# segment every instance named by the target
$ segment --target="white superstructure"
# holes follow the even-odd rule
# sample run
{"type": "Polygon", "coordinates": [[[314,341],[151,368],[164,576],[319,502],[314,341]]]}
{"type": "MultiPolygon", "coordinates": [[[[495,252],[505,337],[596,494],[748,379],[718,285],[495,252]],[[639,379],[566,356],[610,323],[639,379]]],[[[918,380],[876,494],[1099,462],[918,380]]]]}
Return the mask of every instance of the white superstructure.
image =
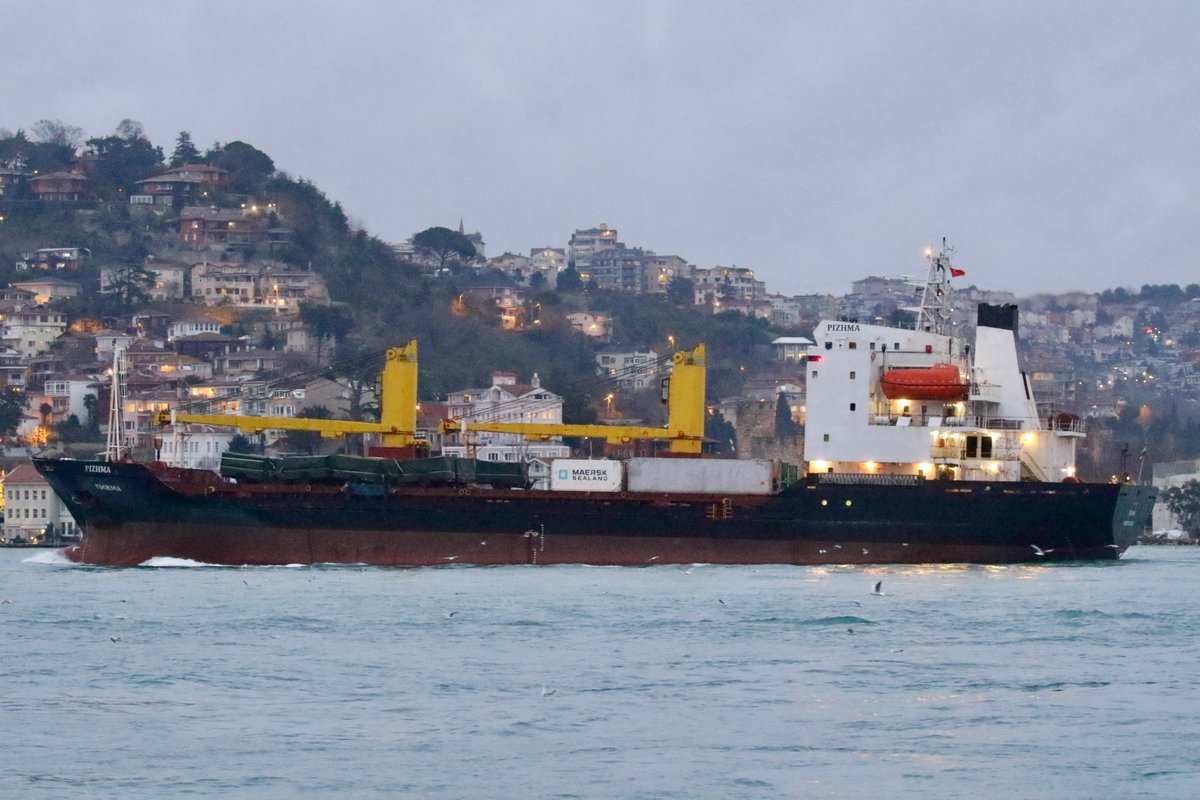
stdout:
{"type": "Polygon", "coordinates": [[[1017,307],[981,304],[974,346],[965,345],[953,336],[950,320],[951,278],[962,272],[951,267],[948,250],[934,256],[930,251],[928,272],[913,328],[898,328],[847,321],[822,321],[814,331],[815,344],[808,349],[805,451],[809,472],[858,475],[888,475],[963,480],[1015,481],[1020,480],[1060,481],[1074,478],[1075,444],[1084,435],[1077,416],[1061,413],[1042,419],[1017,356],[1017,307]]]}

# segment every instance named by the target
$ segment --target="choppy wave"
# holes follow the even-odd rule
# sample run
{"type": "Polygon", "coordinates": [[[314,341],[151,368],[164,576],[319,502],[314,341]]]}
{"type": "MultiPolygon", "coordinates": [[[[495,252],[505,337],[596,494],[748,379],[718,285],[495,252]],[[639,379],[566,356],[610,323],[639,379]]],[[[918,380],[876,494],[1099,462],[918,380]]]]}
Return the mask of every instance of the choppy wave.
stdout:
{"type": "Polygon", "coordinates": [[[139,564],[140,567],[169,568],[219,568],[223,565],[207,563],[184,558],[168,557],[153,557],[139,564]]]}
{"type": "Polygon", "coordinates": [[[40,550],[35,554],[24,559],[23,558],[21,563],[30,564],[45,564],[59,566],[75,564],[69,559],[68,559],[61,549],[47,549],[45,550],[40,550]]]}
{"type": "Polygon", "coordinates": [[[0,551],[0,603],[6,670],[0,708],[7,731],[0,795],[27,798],[217,796],[647,798],[746,797],[975,797],[1056,798],[1070,796],[1192,800],[1200,719],[1189,704],[1200,654],[1200,620],[1183,566],[1200,575],[1200,554],[1170,549],[1124,566],[950,569],[888,568],[885,599],[866,597],[881,572],[852,567],[817,574],[805,567],[706,567],[686,576],[676,568],[509,567],[408,571],[347,566],[222,568],[178,559],[153,560],[150,569],[79,568],[55,552],[0,551]]]}

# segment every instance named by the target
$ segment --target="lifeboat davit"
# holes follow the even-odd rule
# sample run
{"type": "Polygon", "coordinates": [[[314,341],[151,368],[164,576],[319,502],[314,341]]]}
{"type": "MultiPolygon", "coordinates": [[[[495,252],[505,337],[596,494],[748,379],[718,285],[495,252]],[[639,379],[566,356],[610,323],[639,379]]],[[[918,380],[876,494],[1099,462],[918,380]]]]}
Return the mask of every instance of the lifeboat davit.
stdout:
{"type": "Polygon", "coordinates": [[[903,399],[945,401],[964,399],[968,394],[969,384],[964,381],[957,367],[943,363],[924,368],[898,368],[887,371],[884,375],[881,382],[883,392],[888,399],[903,399]]]}

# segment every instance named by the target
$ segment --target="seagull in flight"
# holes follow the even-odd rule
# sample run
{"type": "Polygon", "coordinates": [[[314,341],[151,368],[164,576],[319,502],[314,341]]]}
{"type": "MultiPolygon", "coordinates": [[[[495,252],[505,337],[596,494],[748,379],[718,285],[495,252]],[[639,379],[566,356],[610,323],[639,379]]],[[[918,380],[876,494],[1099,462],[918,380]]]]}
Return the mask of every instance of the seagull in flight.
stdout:
{"type": "Polygon", "coordinates": [[[882,579],[874,584],[873,590],[871,594],[874,596],[885,596],[885,594],[882,590],[882,579]]]}
{"type": "Polygon", "coordinates": [[[1050,553],[1054,552],[1054,549],[1043,549],[1034,543],[1030,545],[1034,551],[1037,556],[1042,557],[1050,553]]]}
{"type": "Polygon", "coordinates": [[[444,614],[445,619],[450,619],[454,617],[458,612],[456,611],[449,611],[444,614]]]}

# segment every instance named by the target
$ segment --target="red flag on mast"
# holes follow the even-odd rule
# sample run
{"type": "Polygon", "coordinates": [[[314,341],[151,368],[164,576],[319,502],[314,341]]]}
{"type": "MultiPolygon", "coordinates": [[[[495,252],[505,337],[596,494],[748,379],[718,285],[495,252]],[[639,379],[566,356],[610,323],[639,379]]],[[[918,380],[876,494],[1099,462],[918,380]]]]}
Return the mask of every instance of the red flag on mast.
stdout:
{"type": "Polygon", "coordinates": [[[950,273],[951,277],[961,277],[965,275],[965,270],[950,267],[950,273]]]}

